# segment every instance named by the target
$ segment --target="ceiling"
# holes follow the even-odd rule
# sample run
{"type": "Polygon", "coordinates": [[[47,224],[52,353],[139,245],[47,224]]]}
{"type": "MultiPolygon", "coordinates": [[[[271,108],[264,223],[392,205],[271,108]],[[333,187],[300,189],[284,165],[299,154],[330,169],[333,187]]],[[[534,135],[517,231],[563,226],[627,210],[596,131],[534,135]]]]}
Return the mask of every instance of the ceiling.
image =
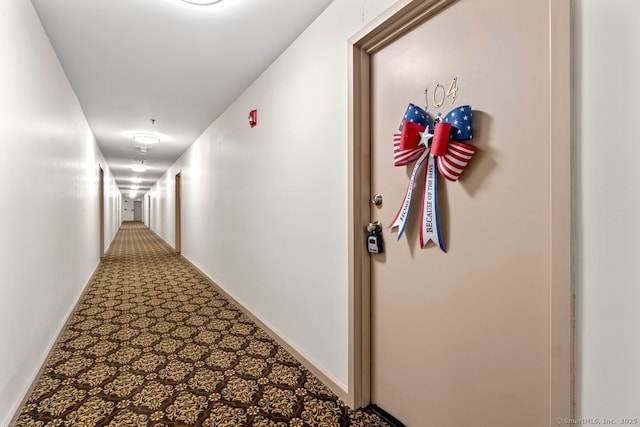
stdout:
{"type": "Polygon", "coordinates": [[[140,177],[138,196],[148,190],[195,140],[295,39],[333,0],[227,0],[208,6],[199,6],[176,0],[32,0],[38,14],[74,90],[99,146],[124,196],[131,196],[132,178],[140,177]],[[161,136],[161,142],[150,146],[144,155],[131,138],[133,132],[151,132],[161,136]],[[148,170],[142,173],[132,171],[130,166],[143,160],[148,170]]]}

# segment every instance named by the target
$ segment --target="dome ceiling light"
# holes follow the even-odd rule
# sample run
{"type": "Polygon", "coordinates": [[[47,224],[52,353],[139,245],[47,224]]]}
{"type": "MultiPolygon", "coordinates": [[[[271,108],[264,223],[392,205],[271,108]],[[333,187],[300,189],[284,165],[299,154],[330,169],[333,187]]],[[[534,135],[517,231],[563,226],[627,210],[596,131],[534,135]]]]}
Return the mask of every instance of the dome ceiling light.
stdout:
{"type": "Polygon", "coordinates": [[[144,161],[140,161],[140,164],[135,164],[131,169],[136,172],[144,172],[148,169],[147,168],[144,164],[144,161]]]}
{"type": "Polygon", "coordinates": [[[132,136],[133,140],[145,146],[156,144],[160,142],[160,138],[158,135],[150,133],[137,133],[132,136]]]}
{"type": "Polygon", "coordinates": [[[184,2],[191,4],[204,6],[207,5],[212,5],[218,3],[223,0],[181,0],[184,2]]]}

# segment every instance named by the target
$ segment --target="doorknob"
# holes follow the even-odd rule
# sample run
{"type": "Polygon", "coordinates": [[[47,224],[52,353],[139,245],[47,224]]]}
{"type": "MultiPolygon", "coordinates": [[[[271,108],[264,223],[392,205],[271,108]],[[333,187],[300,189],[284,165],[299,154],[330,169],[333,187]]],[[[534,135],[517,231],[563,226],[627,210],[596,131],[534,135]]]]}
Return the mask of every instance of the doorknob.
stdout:
{"type": "Polygon", "coordinates": [[[376,206],[380,206],[382,204],[383,200],[383,198],[381,194],[379,193],[377,193],[373,195],[371,199],[372,204],[376,206]]]}

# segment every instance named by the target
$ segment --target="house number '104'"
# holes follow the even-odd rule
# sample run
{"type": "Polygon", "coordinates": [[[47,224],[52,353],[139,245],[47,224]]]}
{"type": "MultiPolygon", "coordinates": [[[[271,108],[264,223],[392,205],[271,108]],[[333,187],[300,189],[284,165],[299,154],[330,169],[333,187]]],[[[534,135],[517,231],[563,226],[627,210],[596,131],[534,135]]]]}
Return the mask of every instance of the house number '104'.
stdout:
{"type": "MultiPolygon", "coordinates": [[[[454,77],[451,82],[447,91],[441,83],[437,83],[432,93],[431,100],[433,106],[437,108],[441,107],[444,103],[447,97],[451,97],[451,103],[453,104],[457,97],[457,77],[454,77]]],[[[425,110],[427,110],[429,105],[429,95],[428,97],[429,88],[425,88],[425,110]]]]}

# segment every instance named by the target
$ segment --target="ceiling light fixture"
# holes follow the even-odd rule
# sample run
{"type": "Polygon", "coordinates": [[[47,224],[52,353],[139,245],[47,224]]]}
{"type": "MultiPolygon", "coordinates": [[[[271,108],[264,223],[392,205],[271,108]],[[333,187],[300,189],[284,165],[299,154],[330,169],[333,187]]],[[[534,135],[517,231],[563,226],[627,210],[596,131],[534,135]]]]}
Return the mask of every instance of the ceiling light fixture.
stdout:
{"type": "Polygon", "coordinates": [[[138,184],[142,182],[142,179],[139,177],[135,177],[130,179],[132,183],[138,184]]]}
{"type": "Polygon", "coordinates": [[[146,146],[147,145],[151,145],[156,144],[160,142],[160,137],[157,135],[150,133],[135,133],[137,134],[133,134],[133,140],[142,144],[146,146]]]}
{"type": "Polygon", "coordinates": [[[140,164],[133,165],[131,169],[136,172],[144,172],[148,169],[147,168],[144,164],[144,161],[140,161],[140,164]]]}
{"type": "Polygon", "coordinates": [[[132,190],[139,190],[140,186],[138,185],[134,185],[129,188],[132,190]]]}
{"type": "Polygon", "coordinates": [[[223,0],[181,0],[184,2],[196,5],[203,5],[201,6],[208,5],[212,5],[218,3],[223,0]]]}

